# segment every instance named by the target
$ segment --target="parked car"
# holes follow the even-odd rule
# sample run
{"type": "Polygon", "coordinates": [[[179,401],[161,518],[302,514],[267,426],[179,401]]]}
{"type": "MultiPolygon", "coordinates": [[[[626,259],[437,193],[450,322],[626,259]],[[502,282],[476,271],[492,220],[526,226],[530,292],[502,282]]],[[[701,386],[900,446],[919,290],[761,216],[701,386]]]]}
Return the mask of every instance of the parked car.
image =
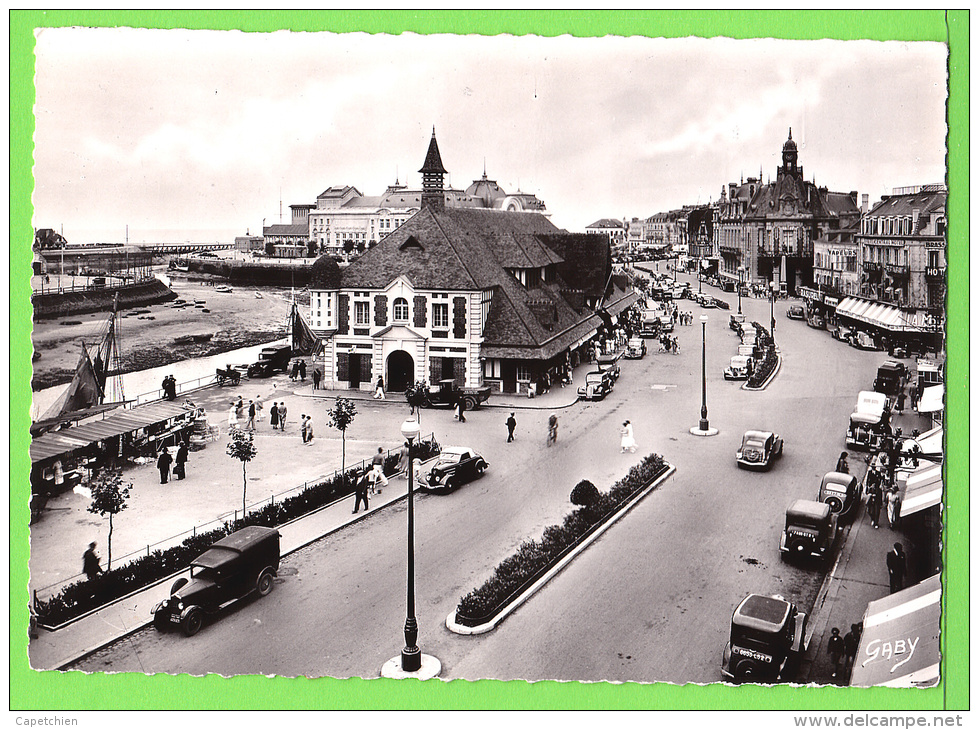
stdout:
{"type": "Polygon", "coordinates": [[[861,488],[856,476],[846,473],[832,471],[825,474],[821,481],[818,496],[818,501],[828,505],[833,514],[841,517],[852,513],[860,502],[861,494],[861,488]]]}
{"type": "Polygon", "coordinates": [[[730,315],[729,323],[729,327],[740,336],[745,324],[745,315],[740,313],[730,315]]]}
{"type": "Polygon", "coordinates": [[[882,349],[875,338],[866,332],[860,331],[856,331],[850,336],[850,345],[859,349],[876,351],[882,349]]]}
{"type": "Polygon", "coordinates": [[[906,366],[902,363],[891,360],[887,360],[879,366],[873,388],[875,392],[881,393],[892,396],[896,396],[900,390],[903,382],[908,376],[908,371],[906,366]]]}
{"type": "Polygon", "coordinates": [[[715,307],[725,310],[730,310],[730,304],[726,301],[722,299],[717,298],[713,298],[714,303],[715,307]]]}
{"type": "Polygon", "coordinates": [[[462,388],[453,379],[444,379],[439,381],[437,388],[427,388],[422,403],[422,407],[449,406],[453,408],[460,398],[464,400],[466,410],[471,411],[475,409],[483,402],[489,399],[491,392],[490,386],[485,386],[478,388],[462,388]]]}
{"type": "Polygon", "coordinates": [[[279,532],[275,529],[259,526],[247,526],[217,541],[209,549],[192,561],[190,578],[180,578],[172,586],[169,596],[152,610],[154,627],[163,632],[178,626],[187,636],[193,636],[201,629],[205,614],[213,614],[231,602],[255,591],[263,597],[272,591],[280,560],[279,532]]]}
{"type": "Polygon", "coordinates": [[[774,459],[782,455],[784,446],[781,437],[777,434],[771,432],[755,430],[750,430],[745,432],[741,446],[737,452],[736,457],[739,467],[769,469],[774,459]]]}
{"type": "Polygon", "coordinates": [[[781,557],[828,559],[831,554],[837,531],[837,516],[829,504],[822,501],[816,502],[802,499],[794,501],[787,509],[785,516],[785,526],[782,533],[779,548],[781,557]]]}
{"type": "Polygon", "coordinates": [[[428,479],[427,491],[449,491],[456,488],[464,483],[480,477],[489,466],[485,459],[469,447],[447,447],[442,449],[436,462],[429,472],[428,479]]]}
{"type": "Polygon", "coordinates": [[[854,331],[847,327],[843,326],[839,326],[832,331],[832,337],[837,340],[848,343],[851,341],[854,331]]]}
{"type": "Polygon", "coordinates": [[[579,397],[589,400],[601,400],[612,390],[612,381],[609,375],[604,371],[593,371],[586,374],[585,385],[578,388],[577,392],[579,397]]]}
{"type": "Polygon", "coordinates": [[[260,352],[258,361],[249,366],[247,370],[248,377],[268,377],[277,372],[287,372],[292,355],[292,348],[287,345],[264,347],[260,352]]]}
{"type": "Polygon", "coordinates": [[[826,329],[826,323],[825,318],[815,313],[812,317],[807,319],[807,324],[811,327],[818,329],[826,329]]]}
{"type": "Polygon", "coordinates": [[[786,317],[790,319],[805,320],[806,318],[805,308],[801,305],[791,305],[786,312],[786,317]]]}
{"type": "Polygon", "coordinates": [[[780,596],[764,596],[757,594],[750,594],[737,606],[732,617],[730,638],[723,652],[721,672],[723,677],[738,682],[777,682],[791,679],[798,667],[799,660],[805,654],[807,647],[806,631],[808,616],[793,604],[780,596]]]}
{"type": "Polygon", "coordinates": [[[674,322],[672,316],[664,315],[660,317],[660,328],[661,332],[669,333],[674,331],[674,322]]]}
{"type": "Polygon", "coordinates": [[[718,304],[716,299],[711,296],[707,295],[703,295],[700,300],[700,306],[703,308],[717,308],[718,304]]]}
{"type": "Polygon", "coordinates": [[[751,376],[752,358],[742,355],[731,357],[730,365],[724,371],[724,379],[736,381],[741,380],[746,380],[751,376]]]}
{"type": "Polygon", "coordinates": [[[647,353],[647,348],[644,340],[640,337],[629,338],[624,356],[628,359],[642,359],[647,353]]]}
{"type": "Polygon", "coordinates": [[[888,400],[886,395],[871,391],[860,391],[858,395],[857,403],[849,421],[846,437],[847,448],[874,450],[878,447],[884,435],[883,413],[888,400]]]}
{"type": "Polygon", "coordinates": [[[619,377],[621,372],[618,360],[622,354],[614,355],[599,355],[597,359],[597,367],[610,378],[613,385],[619,377]]]}

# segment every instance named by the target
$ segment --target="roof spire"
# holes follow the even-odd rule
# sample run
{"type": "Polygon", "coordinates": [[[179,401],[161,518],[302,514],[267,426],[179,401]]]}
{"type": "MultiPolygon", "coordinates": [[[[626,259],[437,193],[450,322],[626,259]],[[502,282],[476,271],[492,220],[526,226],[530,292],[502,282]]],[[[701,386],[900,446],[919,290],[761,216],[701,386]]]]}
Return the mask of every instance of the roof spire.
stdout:
{"type": "MultiPolygon", "coordinates": [[[[792,138],[792,130],[790,125],[788,133],[788,139],[791,140],[792,138]]],[[[434,126],[433,128],[433,136],[434,134],[434,126]]]]}

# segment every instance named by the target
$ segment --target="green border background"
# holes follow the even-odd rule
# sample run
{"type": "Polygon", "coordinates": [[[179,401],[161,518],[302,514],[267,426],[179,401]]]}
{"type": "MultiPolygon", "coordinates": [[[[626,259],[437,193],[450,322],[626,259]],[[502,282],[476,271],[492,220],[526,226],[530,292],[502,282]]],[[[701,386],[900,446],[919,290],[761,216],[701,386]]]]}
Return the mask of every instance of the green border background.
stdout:
{"type": "Polygon", "coordinates": [[[924,711],[969,709],[969,612],[968,389],[969,11],[484,11],[14,11],[10,11],[10,482],[10,710],[397,709],[731,709],[924,711]],[[381,680],[290,679],[243,676],[233,678],[122,674],[112,675],[32,671],[27,660],[28,502],[31,317],[29,277],[32,254],[32,172],[34,28],[61,26],[320,31],[516,34],[595,36],[613,35],[862,39],[947,42],[950,50],[948,253],[948,451],[955,455],[947,462],[945,581],[942,642],[944,679],[938,688],[923,690],[698,686],[478,681],[429,682],[381,680]]]}

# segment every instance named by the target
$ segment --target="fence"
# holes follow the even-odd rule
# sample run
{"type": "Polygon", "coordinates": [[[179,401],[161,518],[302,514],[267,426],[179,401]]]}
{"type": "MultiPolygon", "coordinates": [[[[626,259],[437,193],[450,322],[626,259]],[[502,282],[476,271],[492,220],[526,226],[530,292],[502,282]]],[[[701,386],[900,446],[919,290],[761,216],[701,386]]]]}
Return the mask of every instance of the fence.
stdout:
{"type": "MultiPolygon", "coordinates": [[[[215,384],[217,380],[216,373],[211,375],[203,376],[193,380],[183,382],[176,385],[176,391],[177,395],[190,392],[215,384]]],[[[137,406],[164,399],[164,390],[161,388],[136,396],[135,400],[127,402],[127,407],[131,408],[137,406]]]]}
{"type": "MultiPolygon", "coordinates": [[[[113,564],[118,567],[138,557],[151,554],[152,550],[172,547],[180,544],[184,539],[196,535],[197,531],[205,532],[222,526],[229,522],[235,522],[238,518],[239,510],[231,510],[210,521],[196,525],[189,530],[165,538],[138,550],[130,552],[115,560],[113,564]]],[[[331,480],[344,471],[348,473],[352,471],[358,472],[366,469],[372,461],[365,459],[356,464],[305,481],[301,484],[269,497],[246,505],[244,516],[276,501],[282,501],[288,497],[302,492],[312,485],[331,480]]],[[[82,579],[84,574],[80,573],[33,591],[34,595],[42,600],[47,599],[57,594],[61,588],[82,579]]],[[[401,448],[394,450],[390,449],[385,452],[385,460],[396,452],[401,453],[401,448]]],[[[423,437],[419,441],[434,440],[434,433],[430,433],[427,437],[423,437]]]]}

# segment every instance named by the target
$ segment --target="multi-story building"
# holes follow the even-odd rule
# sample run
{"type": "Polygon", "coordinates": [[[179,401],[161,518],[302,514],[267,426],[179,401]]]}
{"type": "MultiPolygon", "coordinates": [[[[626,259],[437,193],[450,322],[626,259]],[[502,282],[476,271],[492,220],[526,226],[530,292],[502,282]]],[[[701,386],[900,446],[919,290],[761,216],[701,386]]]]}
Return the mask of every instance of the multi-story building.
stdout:
{"type": "Polygon", "coordinates": [[[837,299],[860,294],[859,250],[855,238],[859,228],[850,228],[828,232],[813,242],[814,253],[813,268],[813,285],[818,292],[829,294],[837,299]]]}
{"type": "Polygon", "coordinates": [[[830,231],[852,226],[859,217],[856,192],[844,193],[832,192],[804,179],[803,167],[798,164],[798,149],[790,131],[782,150],[782,165],[778,167],[776,181],[762,184],[761,176],[723,187],[719,205],[717,245],[720,259],[719,275],[736,283],[741,276],[749,282],[773,283],[784,291],[792,292],[812,282],[813,242],[830,231]]]}
{"type": "Polygon", "coordinates": [[[638,299],[624,277],[613,274],[609,241],[605,235],[574,234],[556,228],[544,214],[448,205],[442,182],[445,172],[434,135],[424,164],[420,210],[341,271],[331,256],[322,256],[312,267],[310,289],[310,326],[325,345],[317,362],[328,388],[369,389],[380,375],[390,391],[401,391],[412,382],[451,379],[468,388],[486,384],[505,392],[531,392],[577,361],[588,341],[638,299]]]}
{"type": "Polygon", "coordinates": [[[615,219],[603,218],[586,226],[586,234],[605,235],[613,248],[623,247],[626,242],[627,236],[626,227],[622,221],[615,219]]]}

